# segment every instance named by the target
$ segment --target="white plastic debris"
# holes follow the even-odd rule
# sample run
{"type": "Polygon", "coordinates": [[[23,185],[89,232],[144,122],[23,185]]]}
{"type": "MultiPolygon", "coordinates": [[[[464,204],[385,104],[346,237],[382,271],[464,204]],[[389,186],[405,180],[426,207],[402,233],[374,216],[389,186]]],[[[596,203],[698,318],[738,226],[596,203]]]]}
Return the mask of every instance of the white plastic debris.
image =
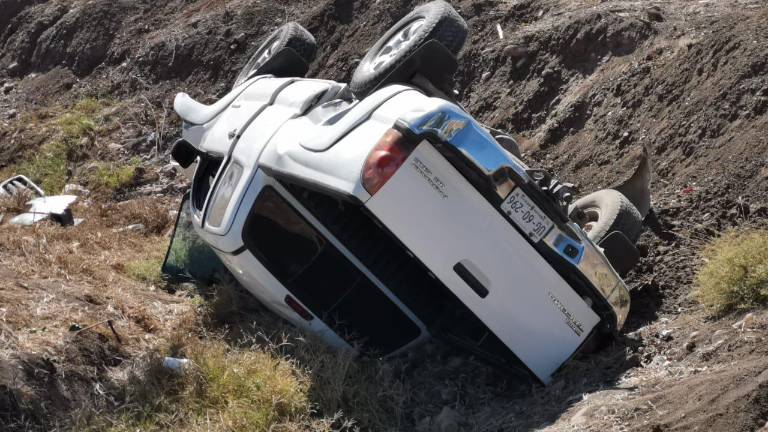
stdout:
{"type": "Polygon", "coordinates": [[[50,217],[63,225],[72,225],[75,223],[70,210],[69,206],[76,201],[78,197],[73,195],[59,195],[55,196],[44,196],[30,200],[27,204],[31,207],[28,212],[18,215],[10,220],[10,224],[21,225],[31,225],[50,217]]]}
{"type": "Polygon", "coordinates": [[[163,367],[167,369],[171,370],[177,373],[183,373],[184,369],[189,365],[189,359],[170,357],[165,357],[163,361],[163,367]]]}
{"type": "Polygon", "coordinates": [[[498,23],[496,23],[496,28],[498,35],[499,39],[504,39],[504,35],[503,30],[500,24],[498,23]]]}
{"type": "Polygon", "coordinates": [[[34,183],[26,177],[22,175],[16,175],[0,183],[0,197],[7,196],[14,196],[20,193],[28,193],[34,196],[41,197],[45,195],[41,188],[40,188],[34,183]]]}

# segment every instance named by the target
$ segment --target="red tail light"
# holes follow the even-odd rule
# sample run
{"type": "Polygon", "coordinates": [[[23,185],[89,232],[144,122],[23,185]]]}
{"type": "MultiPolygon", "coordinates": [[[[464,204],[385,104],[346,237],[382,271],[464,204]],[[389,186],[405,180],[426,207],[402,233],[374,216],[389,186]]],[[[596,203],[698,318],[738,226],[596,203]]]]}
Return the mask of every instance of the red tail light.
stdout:
{"type": "Polygon", "coordinates": [[[300,316],[307,321],[313,320],[313,315],[306,309],[295,299],[289,295],[287,295],[284,300],[287,305],[292,309],[300,316]]]}
{"type": "Polygon", "coordinates": [[[369,194],[374,195],[395,173],[406,160],[415,147],[405,139],[401,133],[393,129],[389,129],[382,137],[368,155],[363,167],[362,176],[362,182],[363,186],[369,194]]]}

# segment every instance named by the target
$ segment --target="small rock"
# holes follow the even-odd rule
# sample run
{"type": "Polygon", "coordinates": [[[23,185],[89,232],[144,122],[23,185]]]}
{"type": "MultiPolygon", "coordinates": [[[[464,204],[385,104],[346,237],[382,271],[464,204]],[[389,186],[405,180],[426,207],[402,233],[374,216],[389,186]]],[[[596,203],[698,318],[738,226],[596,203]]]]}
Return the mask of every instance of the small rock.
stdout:
{"type": "Polygon", "coordinates": [[[672,330],[668,329],[664,329],[666,330],[662,330],[658,335],[660,339],[664,341],[668,341],[672,339],[672,330]]]}
{"type": "Polygon", "coordinates": [[[438,432],[457,432],[459,429],[459,423],[460,417],[457,412],[448,406],[444,406],[441,412],[434,419],[433,431],[438,432]]]}
{"type": "Polygon", "coordinates": [[[528,48],[524,45],[508,45],[503,49],[502,54],[507,57],[520,58],[528,56],[529,52],[528,48]]]}
{"type": "Polygon", "coordinates": [[[107,145],[107,147],[108,149],[113,152],[119,152],[123,151],[123,146],[119,144],[115,143],[111,143],[107,145]]]}
{"type": "Polygon", "coordinates": [[[748,313],[739,321],[733,324],[732,327],[739,330],[743,330],[747,328],[753,323],[755,318],[753,313],[748,313]]]}
{"type": "Polygon", "coordinates": [[[82,197],[86,197],[90,195],[90,191],[82,186],[75,184],[66,184],[62,190],[62,194],[67,195],[76,195],[82,197]]]}
{"type": "Polygon", "coordinates": [[[646,9],[646,14],[648,18],[650,21],[659,22],[663,22],[664,18],[661,12],[661,9],[657,6],[652,6],[646,9]]]}
{"type": "Polygon", "coordinates": [[[5,113],[6,118],[8,119],[12,119],[16,117],[18,115],[18,111],[14,109],[11,109],[5,113]]]}
{"type": "Polygon", "coordinates": [[[15,87],[15,85],[14,84],[10,82],[6,82],[2,87],[2,92],[3,94],[7,94],[11,92],[15,87]]]}
{"type": "Polygon", "coordinates": [[[175,178],[177,174],[176,164],[170,163],[165,165],[159,171],[161,175],[167,177],[171,178],[175,178]]]}
{"type": "Polygon", "coordinates": [[[485,72],[484,72],[481,77],[481,81],[485,81],[486,80],[491,76],[491,72],[489,71],[485,72]]]}
{"type": "Polygon", "coordinates": [[[17,62],[12,62],[6,69],[9,74],[13,75],[21,71],[21,65],[17,62]]]}
{"type": "Polygon", "coordinates": [[[246,37],[246,35],[245,33],[241,33],[237,35],[233,40],[235,43],[240,44],[245,41],[246,37]]]}
{"type": "Polygon", "coordinates": [[[546,68],[542,71],[541,75],[543,78],[547,78],[553,76],[555,73],[553,69],[551,68],[546,68]]]}

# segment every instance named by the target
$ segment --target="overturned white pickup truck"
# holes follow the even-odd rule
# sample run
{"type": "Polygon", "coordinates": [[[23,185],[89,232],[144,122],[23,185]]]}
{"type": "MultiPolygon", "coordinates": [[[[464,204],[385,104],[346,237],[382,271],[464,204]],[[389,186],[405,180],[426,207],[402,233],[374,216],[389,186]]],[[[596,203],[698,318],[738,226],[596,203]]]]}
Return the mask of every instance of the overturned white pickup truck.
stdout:
{"type": "MultiPolygon", "coordinates": [[[[337,346],[368,350],[383,355],[397,354],[433,336],[466,348],[499,365],[530,373],[543,383],[578,350],[620,330],[629,310],[629,293],[618,273],[631,268],[637,253],[633,246],[642,229],[641,214],[648,211],[649,198],[642,193],[602,190],[571,204],[571,187],[522,162],[513,139],[478,123],[446,92],[468,32],[465,22],[447,3],[437,1],[419,7],[395,25],[366,54],[349,85],[327,80],[302,78],[316,51],[313,37],[296,23],[286,24],[270,36],[249,61],[231,92],[213,105],[205,106],[180,93],[174,107],[183,120],[183,137],[174,145],[173,158],[185,168],[196,164],[189,205],[194,227],[244,287],[275,312],[337,346]]],[[[634,176],[647,180],[647,171],[634,176]]]]}

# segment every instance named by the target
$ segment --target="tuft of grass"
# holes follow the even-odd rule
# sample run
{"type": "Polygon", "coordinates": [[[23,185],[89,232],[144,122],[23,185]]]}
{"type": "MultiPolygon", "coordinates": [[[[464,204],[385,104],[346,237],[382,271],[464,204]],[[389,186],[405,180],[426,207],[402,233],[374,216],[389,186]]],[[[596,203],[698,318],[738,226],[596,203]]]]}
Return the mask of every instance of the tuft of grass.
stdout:
{"type": "Polygon", "coordinates": [[[34,157],[19,164],[15,170],[19,174],[23,174],[39,184],[42,189],[48,194],[58,194],[62,190],[66,183],[68,178],[68,166],[67,168],[68,147],[64,142],[58,140],[45,143],[36,153],[34,157]]]}
{"type": "Polygon", "coordinates": [[[63,115],[58,119],[57,124],[60,128],[63,135],[66,140],[73,140],[78,139],[93,133],[96,129],[96,124],[93,118],[86,114],[78,112],[71,112],[63,115]]]}
{"type": "Polygon", "coordinates": [[[96,188],[110,192],[114,192],[124,188],[132,184],[137,175],[138,165],[133,163],[126,165],[116,166],[112,164],[101,163],[97,165],[91,177],[89,182],[92,188],[96,188]]]}
{"type": "Polygon", "coordinates": [[[737,310],[749,309],[768,304],[768,231],[754,230],[739,233],[733,232],[726,234],[709,245],[703,252],[705,263],[696,275],[697,289],[695,295],[704,306],[715,314],[723,314],[737,310]]]}
{"type": "Polygon", "coordinates": [[[126,275],[135,280],[149,284],[160,284],[162,281],[161,269],[162,265],[162,260],[158,258],[149,258],[130,261],[124,265],[124,271],[126,275]]]}
{"type": "Polygon", "coordinates": [[[104,106],[103,101],[93,98],[83,98],[73,105],[73,110],[80,113],[92,116],[98,113],[104,106]]]}

